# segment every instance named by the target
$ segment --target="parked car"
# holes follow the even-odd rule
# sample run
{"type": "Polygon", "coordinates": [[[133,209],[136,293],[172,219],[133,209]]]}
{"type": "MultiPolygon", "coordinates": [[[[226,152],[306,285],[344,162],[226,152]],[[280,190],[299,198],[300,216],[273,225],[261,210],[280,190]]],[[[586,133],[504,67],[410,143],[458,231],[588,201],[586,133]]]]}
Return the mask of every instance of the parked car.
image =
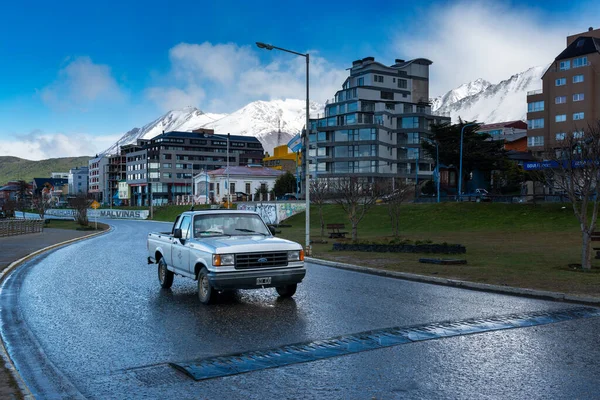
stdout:
{"type": "Polygon", "coordinates": [[[482,188],[478,188],[469,193],[465,193],[461,196],[461,200],[464,201],[487,202],[491,202],[492,200],[487,190],[482,188]]]}
{"type": "Polygon", "coordinates": [[[303,279],[306,273],[304,265],[304,252],[300,244],[287,240],[274,237],[274,228],[268,227],[257,213],[248,211],[226,210],[188,211],[177,217],[170,232],[162,232],[150,233],[147,239],[148,263],[158,263],[158,276],[160,285],[164,288],[171,287],[175,274],[197,280],[199,300],[208,305],[214,298],[216,292],[237,289],[250,289],[275,287],[280,297],[292,297],[295,293],[298,285],[303,279]]]}
{"type": "Polygon", "coordinates": [[[297,198],[295,194],[292,194],[288,193],[280,197],[280,200],[297,200],[297,198]]]}

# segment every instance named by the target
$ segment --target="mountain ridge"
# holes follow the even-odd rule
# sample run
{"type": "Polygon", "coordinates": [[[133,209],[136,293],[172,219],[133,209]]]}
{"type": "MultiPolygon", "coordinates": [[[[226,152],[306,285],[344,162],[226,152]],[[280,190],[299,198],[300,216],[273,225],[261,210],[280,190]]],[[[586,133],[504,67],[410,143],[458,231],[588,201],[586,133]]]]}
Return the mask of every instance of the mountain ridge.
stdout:
{"type": "Polygon", "coordinates": [[[50,177],[52,172],[67,172],[72,168],[80,166],[88,166],[88,161],[92,158],[88,156],[53,158],[33,161],[12,156],[0,156],[0,187],[11,181],[16,180],[23,180],[30,182],[35,178],[39,178],[50,177]]]}

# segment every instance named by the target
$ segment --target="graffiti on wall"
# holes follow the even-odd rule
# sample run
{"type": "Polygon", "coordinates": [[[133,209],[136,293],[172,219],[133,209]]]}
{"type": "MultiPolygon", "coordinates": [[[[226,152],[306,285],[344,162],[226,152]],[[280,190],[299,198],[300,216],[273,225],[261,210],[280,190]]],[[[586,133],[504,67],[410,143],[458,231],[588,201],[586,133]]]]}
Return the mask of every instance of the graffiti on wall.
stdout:
{"type": "Polygon", "coordinates": [[[266,202],[262,203],[238,203],[237,209],[239,210],[256,211],[267,224],[278,224],[290,217],[305,210],[305,203],[283,203],[266,202]]]}

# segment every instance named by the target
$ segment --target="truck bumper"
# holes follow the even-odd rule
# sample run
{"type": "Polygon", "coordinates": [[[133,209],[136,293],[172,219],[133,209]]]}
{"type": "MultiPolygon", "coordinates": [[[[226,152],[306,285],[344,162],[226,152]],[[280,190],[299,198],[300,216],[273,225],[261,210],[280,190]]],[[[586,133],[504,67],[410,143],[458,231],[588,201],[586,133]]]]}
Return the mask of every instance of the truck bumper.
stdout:
{"type": "Polygon", "coordinates": [[[218,290],[237,289],[253,289],[265,287],[277,287],[300,283],[306,274],[306,270],[303,266],[302,268],[294,268],[279,270],[255,271],[239,271],[227,273],[221,273],[209,272],[208,277],[210,283],[212,287],[218,290]],[[271,278],[271,284],[257,284],[258,278],[271,278]]]}

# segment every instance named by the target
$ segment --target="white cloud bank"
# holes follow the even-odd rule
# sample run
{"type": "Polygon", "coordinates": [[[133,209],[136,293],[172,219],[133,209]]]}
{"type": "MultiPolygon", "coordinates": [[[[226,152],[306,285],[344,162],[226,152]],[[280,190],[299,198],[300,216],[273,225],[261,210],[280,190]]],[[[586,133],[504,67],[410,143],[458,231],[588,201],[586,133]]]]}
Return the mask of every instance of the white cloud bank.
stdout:
{"type": "MultiPolygon", "coordinates": [[[[213,44],[206,42],[201,44],[181,43],[170,49],[169,54],[171,69],[166,78],[168,85],[150,87],[146,92],[147,98],[153,101],[164,111],[189,105],[196,106],[206,111],[215,112],[230,112],[252,101],[292,98],[305,98],[305,58],[276,51],[272,52],[272,61],[267,63],[262,62],[258,55],[258,48],[233,44],[213,44]]],[[[310,98],[314,101],[323,102],[341,88],[342,83],[347,76],[347,72],[332,65],[315,52],[311,52],[310,67],[310,98]]]]}
{"type": "Polygon", "coordinates": [[[70,62],[59,71],[57,79],[40,91],[40,97],[45,104],[55,110],[64,111],[74,110],[85,111],[99,102],[121,102],[126,99],[126,95],[111,73],[110,67],[106,65],[96,64],[88,57],[78,57],[70,62]]]}
{"type": "Polygon", "coordinates": [[[0,156],[12,156],[30,160],[38,160],[61,157],[67,157],[92,156],[108,147],[117,141],[122,134],[114,135],[95,136],[87,134],[66,135],[61,133],[45,133],[39,130],[35,130],[30,133],[25,135],[17,135],[12,139],[7,139],[0,136],[0,156]]]}
{"type": "Polygon", "coordinates": [[[450,3],[430,7],[426,15],[422,15],[417,23],[402,30],[401,34],[396,37],[393,51],[408,58],[425,57],[435,62],[430,68],[431,76],[430,96],[434,97],[465,83],[480,78],[496,83],[531,67],[548,64],[565,48],[567,35],[585,31],[590,24],[598,20],[600,12],[596,4],[590,3],[586,12],[562,13],[560,22],[552,20],[538,10],[507,2],[475,1],[464,1],[457,3],[450,3]]]}

